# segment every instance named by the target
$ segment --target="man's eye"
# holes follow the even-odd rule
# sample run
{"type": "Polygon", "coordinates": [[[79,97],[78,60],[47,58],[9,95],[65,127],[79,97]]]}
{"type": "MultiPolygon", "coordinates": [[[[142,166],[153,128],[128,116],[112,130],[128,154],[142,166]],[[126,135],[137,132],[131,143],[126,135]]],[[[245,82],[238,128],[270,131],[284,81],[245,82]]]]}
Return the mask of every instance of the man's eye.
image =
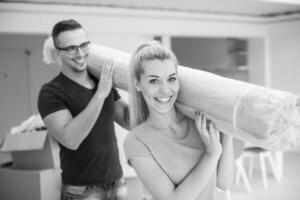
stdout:
{"type": "Polygon", "coordinates": [[[80,46],[80,48],[87,48],[85,47],[89,46],[89,42],[84,42],[86,43],[82,43],[80,46]]]}
{"type": "Polygon", "coordinates": [[[77,46],[70,46],[65,49],[68,51],[76,51],[77,50],[77,46]]]}

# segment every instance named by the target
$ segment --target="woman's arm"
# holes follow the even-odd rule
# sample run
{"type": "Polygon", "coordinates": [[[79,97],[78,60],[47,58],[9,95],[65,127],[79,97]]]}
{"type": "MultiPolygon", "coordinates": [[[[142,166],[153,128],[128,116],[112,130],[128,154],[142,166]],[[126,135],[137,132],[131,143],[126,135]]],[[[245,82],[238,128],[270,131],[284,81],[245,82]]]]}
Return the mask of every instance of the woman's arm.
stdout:
{"type": "Polygon", "coordinates": [[[178,185],[174,185],[174,184],[156,162],[154,159],[147,157],[137,156],[131,159],[131,164],[135,170],[138,176],[142,182],[152,195],[158,200],[192,200],[196,198],[207,184],[213,173],[216,170],[218,162],[222,149],[219,139],[217,131],[214,129],[212,124],[209,124],[209,128],[207,130],[206,123],[206,118],[202,115],[196,119],[196,126],[202,139],[206,146],[206,151],[195,166],[178,185]]]}
{"type": "Polygon", "coordinates": [[[224,133],[220,133],[220,139],[222,146],[223,151],[222,152],[220,159],[218,163],[217,172],[217,185],[220,189],[225,190],[229,189],[232,185],[234,181],[235,175],[235,162],[233,146],[233,140],[232,136],[226,135],[224,133]]]}
{"type": "Polygon", "coordinates": [[[131,160],[131,164],[135,170],[139,178],[143,184],[148,190],[156,200],[185,200],[187,199],[192,200],[196,198],[200,193],[206,185],[211,176],[216,168],[219,156],[217,155],[203,155],[195,167],[186,177],[180,184],[176,186],[169,178],[165,173],[157,164],[155,160],[147,157],[138,156],[131,160]]]}

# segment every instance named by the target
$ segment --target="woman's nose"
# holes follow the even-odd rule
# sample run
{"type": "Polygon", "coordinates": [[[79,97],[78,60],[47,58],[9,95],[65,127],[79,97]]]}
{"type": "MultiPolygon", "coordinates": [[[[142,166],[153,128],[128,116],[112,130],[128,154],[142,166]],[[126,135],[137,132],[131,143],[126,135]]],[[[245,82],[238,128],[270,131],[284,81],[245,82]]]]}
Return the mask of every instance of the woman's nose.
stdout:
{"type": "Polygon", "coordinates": [[[167,83],[162,83],[160,88],[160,92],[165,94],[169,94],[171,90],[169,84],[167,83]]]}

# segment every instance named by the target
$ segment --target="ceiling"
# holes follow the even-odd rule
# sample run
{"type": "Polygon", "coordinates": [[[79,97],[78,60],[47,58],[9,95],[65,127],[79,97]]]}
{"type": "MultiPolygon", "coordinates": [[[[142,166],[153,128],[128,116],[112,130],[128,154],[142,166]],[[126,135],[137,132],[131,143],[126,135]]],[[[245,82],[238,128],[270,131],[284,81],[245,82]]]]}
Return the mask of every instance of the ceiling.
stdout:
{"type": "Polygon", "coordinates": [[[249,16],[254,17],[266,17],[283,16],[296,14],[300,14],[300,0],[83,0],[28,0],[2,0],[2,2],[12,2],[52,4],[82,5],[89,6],[109,7],[113,7],[135,9],[163,10],[185,12],[186,12],[227,15],[249,16]]]}

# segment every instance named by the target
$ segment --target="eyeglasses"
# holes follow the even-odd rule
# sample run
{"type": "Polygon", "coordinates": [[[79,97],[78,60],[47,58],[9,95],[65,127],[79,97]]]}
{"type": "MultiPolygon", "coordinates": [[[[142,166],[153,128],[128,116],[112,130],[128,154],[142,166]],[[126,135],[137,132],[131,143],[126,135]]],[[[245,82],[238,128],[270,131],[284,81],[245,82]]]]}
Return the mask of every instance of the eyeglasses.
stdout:
{"type": "Polygon", "coordinates": [[[84,42],[77,46],[78,45],[71,45],[63,48],[59,47],[57,47],[55,48],[62,51],[66,51],[68,54],[73,55],[77,53],[79,49],[79,47],[82,52],[87,52],[89,50],[91,42],[89,41],[85,42],[84,42]]]}

